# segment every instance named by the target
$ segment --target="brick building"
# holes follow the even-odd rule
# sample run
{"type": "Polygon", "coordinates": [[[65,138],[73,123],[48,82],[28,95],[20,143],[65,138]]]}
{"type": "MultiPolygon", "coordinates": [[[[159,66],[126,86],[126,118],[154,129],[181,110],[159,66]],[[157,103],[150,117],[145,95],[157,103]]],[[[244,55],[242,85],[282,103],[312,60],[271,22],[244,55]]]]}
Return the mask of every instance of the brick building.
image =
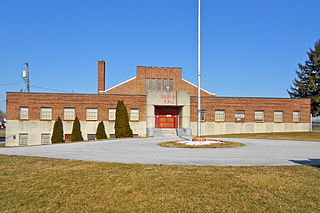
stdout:
{"type": "MultiPolygon", "coordinates": [[[[188,135],[196,135],[197,111],[197,87],[182,77],[182,68],[146,67],[137,67],[137,73],[135,77],[106,90],[105,85],[105,62],[101,60],[98,63],[98,94],[66,94],[44,93],[29,93],[7,92],[7,127],[6,146],[30,145],[49,144],[54,122],[59,115],[63,121],[64,130],[66,141],[70,136],[75,115],[79,118],[84,139],[94,139],[97,126],[99,121],[104,121],[106,131],[109,137],[114,137],[115,108],[118,100],[123,100],[128,110],[131,127],[135,136],[188,135]]],[[[244,98],[216,97],[216,95],[205,90],[201,90],[202,99],[201,122],[202,135],[236,133],[286,132],[295,131],[310,131],[310,99],[262,98],[244,98]]]]}

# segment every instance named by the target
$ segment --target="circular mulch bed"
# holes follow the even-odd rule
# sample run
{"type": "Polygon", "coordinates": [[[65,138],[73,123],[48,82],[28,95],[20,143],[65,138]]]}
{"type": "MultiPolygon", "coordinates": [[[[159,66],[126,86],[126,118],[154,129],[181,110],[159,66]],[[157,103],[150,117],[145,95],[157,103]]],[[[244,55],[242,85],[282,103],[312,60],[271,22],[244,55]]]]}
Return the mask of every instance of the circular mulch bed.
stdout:
{"type": "Polygon", "coordinates": [[[158,143],[158,145],[162,147],[179,148],[231,148],[245,146],[245,144],[238,142],[220,141],[222,143],[216,143],[200,145],[188,145],[184,143],[182,143],[178,141],[174,141],[170,142],[166,142],[158,143]]]}

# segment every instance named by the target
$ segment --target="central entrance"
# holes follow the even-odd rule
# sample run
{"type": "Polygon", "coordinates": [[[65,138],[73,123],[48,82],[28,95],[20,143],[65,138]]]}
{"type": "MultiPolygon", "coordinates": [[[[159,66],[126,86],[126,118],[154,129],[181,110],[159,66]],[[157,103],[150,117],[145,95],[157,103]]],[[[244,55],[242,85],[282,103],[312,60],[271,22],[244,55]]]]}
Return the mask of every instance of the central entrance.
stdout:
{"type": "Polygon", "coordinates": [[[158,128],[179,128],[179,116],[181,109],[181,107],[167,106],[155,106],[155,127],[158,128]]]}

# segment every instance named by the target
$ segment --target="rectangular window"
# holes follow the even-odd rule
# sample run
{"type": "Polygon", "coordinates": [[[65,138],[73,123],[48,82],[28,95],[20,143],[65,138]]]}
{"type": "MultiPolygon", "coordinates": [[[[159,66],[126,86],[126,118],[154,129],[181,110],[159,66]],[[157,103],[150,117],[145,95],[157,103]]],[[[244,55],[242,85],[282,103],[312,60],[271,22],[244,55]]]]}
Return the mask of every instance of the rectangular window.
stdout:
{"type": "Polygon", "coordinates": [[[162,87],[162,79],[158,79],[158,81],[157,85],[158,91],[161,91],[162,87]]]}
{"type": "Polygon", "coordinates": [[[75,118],[75,109],[73,108],[64,108],[64,120],[74,120],[75,118]]]}
{"type": "Polygon", "coordinates": [[[156,89],[156,79],[153,78],[151,82],[152,90],[155,91],[156,89]]]}
{"type": "Polygon", "coordinates": [[[86,120],[91,120],[95,121],[98,120],[98,109],[94,108],[90,108],[86,109],[86,120]]]}
{"type": "Polygon", "coordinates": [[[112,108],[110,108],[109,111],[109,117],[108,115],[109,119],[109,120],[114,121],[116,117],[116,109],[112,108]]]}
{"type": "Polygon", "coordinates": [[[95,140],[96,138],[96,134],[87,134],[87,140],[95,140]]]}
{"type": "Polygon", "coordinates": [[[145,81],[146,90],[147,92],[150,88],[150,79],[146,78],[145,81]]]}
{"type": "Polygon", "coordinates": [[[50,138],[50,134],[48,133],[42,133],[41,136],[41,144],[43,145],[47,144],[51,144],[50,138]]]}
{"type": "Polygon", "coordinates": [[[173,79],[169,79],[169,91],[173,91],[173,79]]]}
{"type": "Polygon", "coordinates": [[[225,121],[225,111],[223,110],[216,110],[215,113],[215,121],[221,122],[225,121]]]}
{"type": "Polygon", "coordinates": [[[283,111],[274,111],[274,122],[283,122],[283,111]]]}
{"type": "Polygon", "coordinates": [[[264,122],[264,111],[255,111],[255,122],[264,122]]]}
{"type": "Polygon", "coordinates": [[[139,119],[139,109],[131,109],[130,112],[130,120],[133,121],[138,121],[139,119]]]}
{"type": "Polygon", "coordinates": [[[24,146],[28,145],[28,133],[20,133],[19,136],[19,146],[24,146]]]}
{"type": "Polygon", "coordinates": [[[43,120],[52,120],[52,108],[47,107],[43,107],[41,108],[40,109],[40,119],[43,120]]]}
{"type": "Polygon", "coordinates": [[[166,91],[169,89],[167,88],[168,86],[168,79],[163,79],[163,90],[166,91]]]}
{"type": "Polygon", "coordinates": [[[235,113],[235,121],[238,122],[245,122],[245,111],[243,110],[236,110],[235,113]]]}
{"type": "Polygon", "coordinates": [[[294,111],[293,114],[293,122],[300,122],[301,120],[301,116],[299,111],[294,111]]]}
{"type": "Polygon", "coordinates": [[[28,107],[20,107],[20,118],[21,120],[25,120],[28,119],[28,107]]]}
{"type": "Polygon", "coordinates": [[[201,121],[205,121],[205,110],[201,110],[200,113],[200,119],[201,121]]]}

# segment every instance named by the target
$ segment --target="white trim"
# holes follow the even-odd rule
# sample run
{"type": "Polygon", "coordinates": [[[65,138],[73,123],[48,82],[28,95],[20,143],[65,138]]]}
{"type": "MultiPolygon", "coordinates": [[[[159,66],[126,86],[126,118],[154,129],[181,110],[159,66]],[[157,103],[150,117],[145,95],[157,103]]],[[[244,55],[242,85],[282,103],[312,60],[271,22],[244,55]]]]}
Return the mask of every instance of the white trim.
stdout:
{"type": "MultiPolygon", "coordinates": [[[[105,92],[106,92],[115,88],[130,81],[136,78],[137,77],[132,77],[134,78],[131,78],[127,80],[112,87],[104,91],[105,92]]],[[[100,92],[100,91],[99,90],[99,92],[100,92]]]]}
{"type": "MultiPolygon", "coordinates": [[[[214,93],[212,93],[202,88],[201,89],[201,90],[212,95],[216,96],[216,94],[214,93]]],[[[182,80],[186,82],[187,83],[188,83],[197,88],[198,87],[194,84],[182,78],[182,80]]]]}

